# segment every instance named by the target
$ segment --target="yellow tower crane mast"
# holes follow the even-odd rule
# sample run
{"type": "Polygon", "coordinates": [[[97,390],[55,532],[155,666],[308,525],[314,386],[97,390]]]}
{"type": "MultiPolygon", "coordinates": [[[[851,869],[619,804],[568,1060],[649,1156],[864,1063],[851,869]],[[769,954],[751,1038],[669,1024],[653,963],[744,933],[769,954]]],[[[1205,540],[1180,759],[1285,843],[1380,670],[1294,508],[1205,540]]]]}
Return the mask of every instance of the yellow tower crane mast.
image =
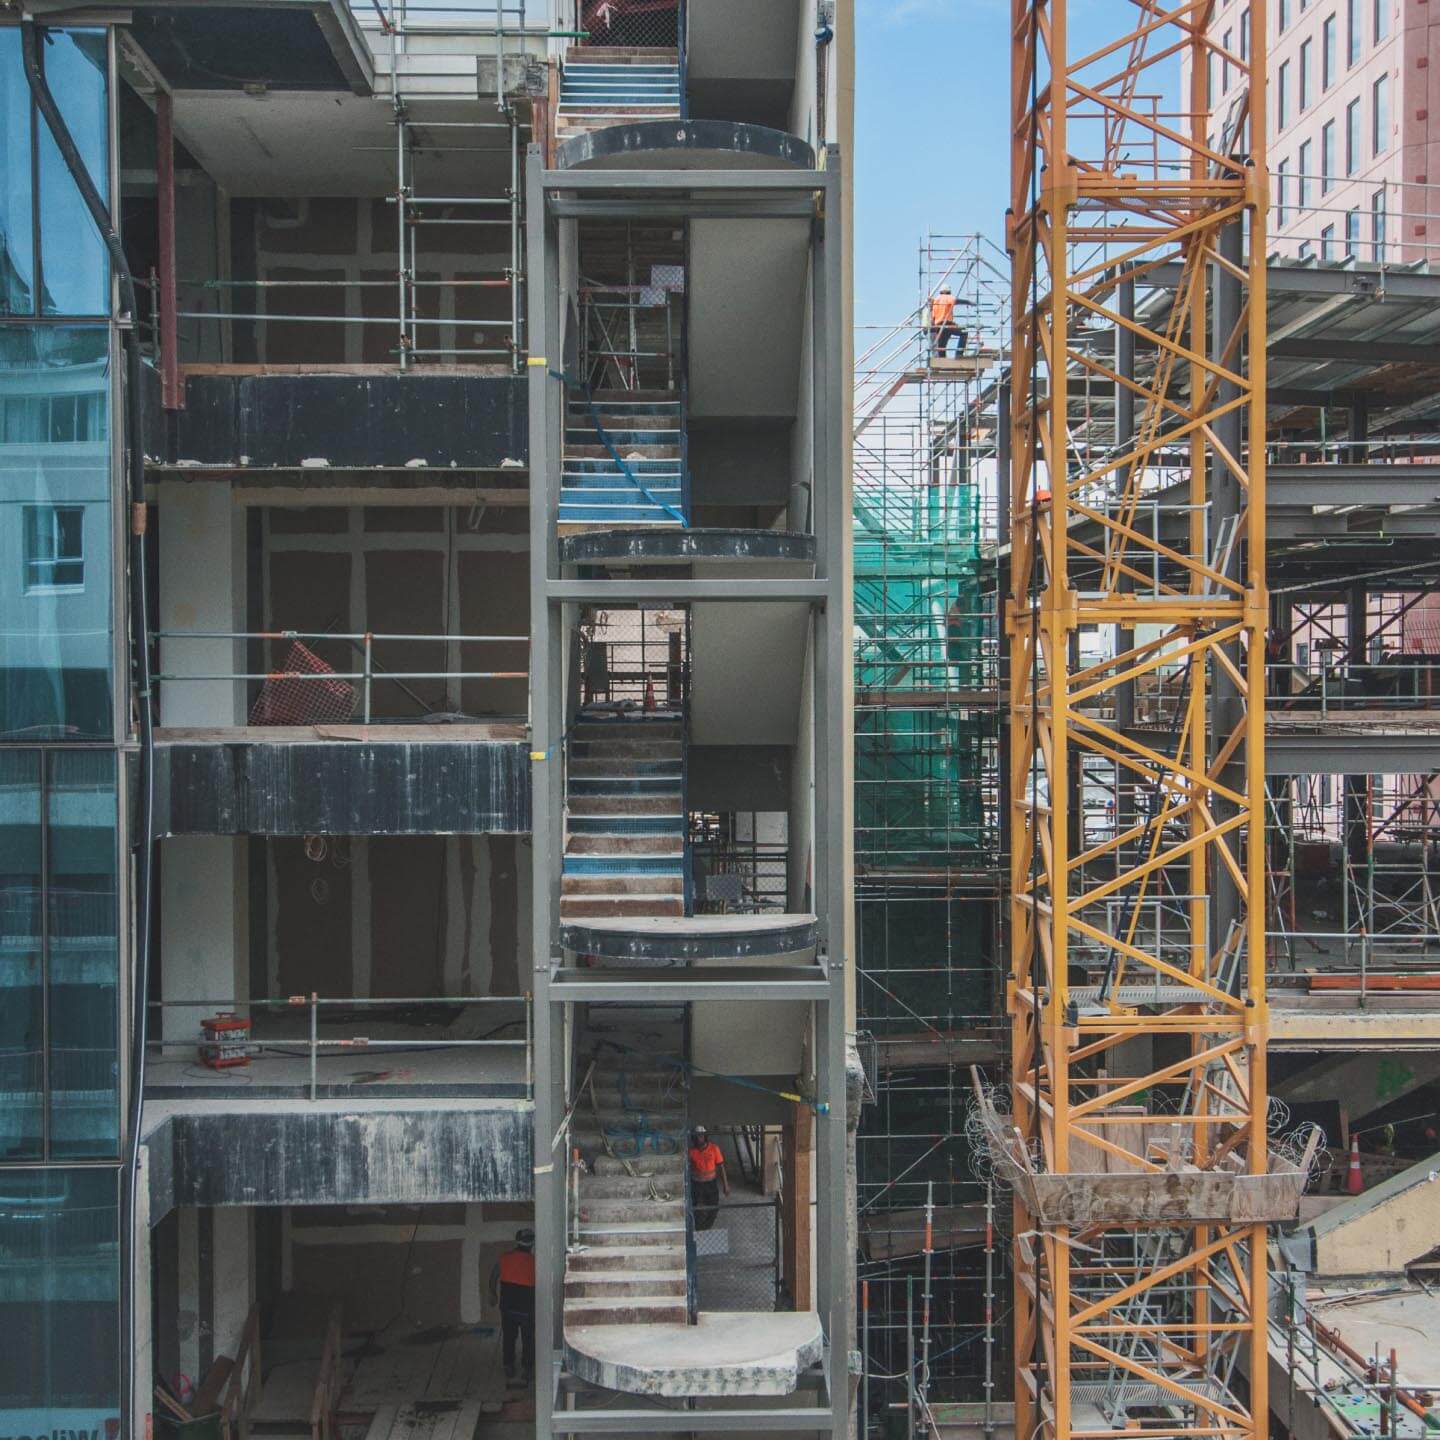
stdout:
{"type": "Polygon", "coordinates": [[[1011,381],[1009,708],[1011,1114],[992,1127],[1015,1191],[1016,1440],[1100,1440],[1111,1435],[1264,1439],[1267,1431],[1266,1228],[1294,1214],[1301,1182],[1272,1156],[1267,1129],[1263,794],[1265,579],[1266,20],[1264,0],[1251,0],[1246,38],[1225,49],[1210,27],[1217,3],[1068,5],[1066,0],[1013,0],[1011,249],[1014,323],[1011,381]]]}

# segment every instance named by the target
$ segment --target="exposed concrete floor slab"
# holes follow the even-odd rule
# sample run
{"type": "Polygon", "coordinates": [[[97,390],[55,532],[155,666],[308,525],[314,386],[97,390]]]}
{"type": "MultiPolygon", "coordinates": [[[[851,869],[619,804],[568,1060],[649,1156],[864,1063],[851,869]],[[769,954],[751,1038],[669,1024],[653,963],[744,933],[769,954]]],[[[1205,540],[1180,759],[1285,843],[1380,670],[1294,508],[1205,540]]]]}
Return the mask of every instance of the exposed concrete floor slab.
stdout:
{"type": "Polygon", "coordinates": [[[759,1395],[788,1395],[797,1389],[799,1374],[819,1360],[824,1340],[816,1313],[702,1312],[696,1325],[567,1326],[565,1337],[567,1368],[585,1381],[624,1393],[676,1397],[759,1395]]]}
{"type": "MultiPolygon", "coordinates": [[[[443,1048],[433,1043],[478,1039],[496,1025],[488,1007],[473,1007],[450,1027],[427,1027],[418,1036],[415,1027],[366,1019],[340,1027],[322,1023],[319,1039],[331,1042],[363,1033],[371,1043],[362,1047],[323,1045],[316,1066],[317,1094],[326,1098],[361,1098],[371,1094],[399,1099],[423,1098],[439,1090],[454,1098],[524,1098],[526,1089],[523,1015],[501,1038],[515,1039],[515,1044],[443,1048]],[[406,1048],[419,1038],[432,1044],[422,1048],[406,1048]]],[[[247,1065],[215,1070],[202,1065],[193,1049],[170,1049],[146,1062],[146,1099],[208,1099],[232,1095],[278,1098],[309,1098],[308,1024],[298,1017],[288,1026],[270,1018],[260,1026],[254,1042],[260,1048],[247,1065]]]]}

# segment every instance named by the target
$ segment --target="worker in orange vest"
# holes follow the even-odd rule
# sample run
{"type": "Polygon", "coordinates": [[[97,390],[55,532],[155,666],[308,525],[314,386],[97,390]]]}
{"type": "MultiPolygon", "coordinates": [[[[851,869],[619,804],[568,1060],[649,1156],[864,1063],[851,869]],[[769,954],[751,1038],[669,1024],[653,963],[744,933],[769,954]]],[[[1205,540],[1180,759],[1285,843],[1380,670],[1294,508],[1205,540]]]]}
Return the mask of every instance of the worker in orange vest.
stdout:
{"type": "Polygon", "coordinates": [[[507,1383],[516,1383],[515,1354],[517,1338],[521,1344],[522,1358],[521,1386],[529,1383],[534,1369],[535,1283],[534,1230],[526,1228],[516,1232],[514,1247],[503,1254],[492,1268],[490,1279],[491,1300],[500,1309],[501,1319],[503,1365],[507,1383]]]}
{"type": "Polygon", "coordinates": [[[689,1155],[696,1231],[704,1231],[710,1229],[717,1217],[721,1190],[727,1198],[730,1191],[723,1152],[718,1144],[710,1140],[705,1126],[696,1126],[694,1130],[689,1155]]]}
{"type": "Polygon", "coordinates": [[[937,294],[931,299],[929,332],[935,358],[947,358],[948,344],[953,337],[957,340],[955,353],[957,357],[964,352],[968,333],[954,323],[956,300],[948,284],[943,284],[937,294]]]}

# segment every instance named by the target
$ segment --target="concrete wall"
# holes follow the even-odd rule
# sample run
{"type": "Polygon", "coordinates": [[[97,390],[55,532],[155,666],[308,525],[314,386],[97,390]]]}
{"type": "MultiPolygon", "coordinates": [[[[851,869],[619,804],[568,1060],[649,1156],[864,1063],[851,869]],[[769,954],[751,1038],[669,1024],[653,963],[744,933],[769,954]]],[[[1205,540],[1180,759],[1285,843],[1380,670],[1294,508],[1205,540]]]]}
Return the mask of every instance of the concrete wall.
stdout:
{"type": "Polygon", "coordinates": [[[1408,1263],[1440,1244],[1440,1155],[1436,1155],[1369,1191],[1332,1208],[1308,1227],[1313,1237],[1315,1274],[1327,1277],[1398,1273],[1408,1263]]]}
{"type": "Polygon", "coordinates": [[[167,1049],[151,1061],[152,1078],[163,1079],[194,1063],[193,1046],[204,1018],[249,998],[249,867],[246,841],[238,837],[197,836],[164,843],[160,848],[160,932],[159,961],[161,998],[165,1003],[158,1032],[162,1039],[185,1048],[167,1049]]]}

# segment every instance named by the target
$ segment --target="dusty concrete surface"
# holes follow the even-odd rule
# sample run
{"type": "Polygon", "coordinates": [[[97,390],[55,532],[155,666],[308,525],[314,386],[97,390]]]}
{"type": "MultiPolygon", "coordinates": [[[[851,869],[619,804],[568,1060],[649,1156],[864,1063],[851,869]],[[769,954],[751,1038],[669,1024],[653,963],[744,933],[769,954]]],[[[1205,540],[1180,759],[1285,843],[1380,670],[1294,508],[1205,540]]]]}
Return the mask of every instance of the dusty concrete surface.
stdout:
{"type": "Polygon", "coordinates": [[[572,1373],[595,1384],[628,1393],[671,1396],[784,1395],[795,1391],[799,1373],[819,1360],[823,1340],[819,1319],[815,1313],[702,1312],[696,1324],[567,1327],[566,1362],[572,1373]]]}

